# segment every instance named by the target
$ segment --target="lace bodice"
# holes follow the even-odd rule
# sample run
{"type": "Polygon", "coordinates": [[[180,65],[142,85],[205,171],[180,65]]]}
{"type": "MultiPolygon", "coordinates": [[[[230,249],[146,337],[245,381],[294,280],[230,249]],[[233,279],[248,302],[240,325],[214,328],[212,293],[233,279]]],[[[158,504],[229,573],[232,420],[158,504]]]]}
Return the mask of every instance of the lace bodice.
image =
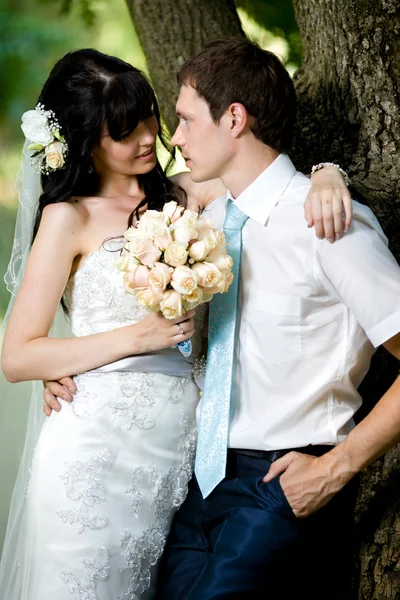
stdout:
{"type": "MultiPolygon", "coordinates": [[[[64,299],[68,309],[73,334],[78,337],[108,331],[135,323],[146,315],[147,311],[138,304],[134,296],[127,293],[123,283],[123,274],[115,266],[115,260],[121,248],[121,240],[112,240],[104,244],[99,250],[88,255],[81,266],[69,279],[64,294],[64,299]]],[[[195,333],[192,339],[193,348],[192,359],[197,358],[201,351],[201,340],[207,306],[203,305],[196,308],[195,327],[195,333]]]]}

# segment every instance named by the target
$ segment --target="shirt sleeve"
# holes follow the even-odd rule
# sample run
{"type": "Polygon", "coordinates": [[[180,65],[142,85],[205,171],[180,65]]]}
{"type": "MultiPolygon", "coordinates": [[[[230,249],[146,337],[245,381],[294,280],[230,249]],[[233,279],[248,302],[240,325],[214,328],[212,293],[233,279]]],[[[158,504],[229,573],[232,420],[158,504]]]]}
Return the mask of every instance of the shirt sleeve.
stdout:
{"type": "Polygon", "coordinates": [[[327,291],[348,307],[364,330],[373,345],[377,347],[400,332],[400,268],[395,258],[388,248],[388,242],[377,220],[369,208],[354,202],[354,210],[353,221],[348,233],[340,240],[330,245],[326,240],[320,241],[314,238],[315,250],[314,273],[327,291]]]}

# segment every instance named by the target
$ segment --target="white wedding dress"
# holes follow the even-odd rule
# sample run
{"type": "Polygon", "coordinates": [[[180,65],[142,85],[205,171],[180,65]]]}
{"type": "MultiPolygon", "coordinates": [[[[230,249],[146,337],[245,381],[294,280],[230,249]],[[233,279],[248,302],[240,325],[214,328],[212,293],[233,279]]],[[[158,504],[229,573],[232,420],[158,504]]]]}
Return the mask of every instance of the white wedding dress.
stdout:
{"type": "MultiPolygon", "coordinates": [[[[201,330],[205,308],[198,306],[192,358],[186,359],[174,348],[150,354],[131,357],[75,377],[78,390],[71,404],[61,401],[63,409],[46,420],[33,455],[13,595],[2,600],[132,600],[153,598],[157,563],[160,557],[173,515],[184,500],[193,466],[196,431],[195,413],[200,391],[193,379],[193,359],[199,355],[201,330]]],[[[107,245],[89,256],[68,283],[64,297],[68,306],[74,335],[81,336],[106,331],[138,321],[146,313],[124,289],[122,275],[114,266],[115,254],[107,245]]]]}

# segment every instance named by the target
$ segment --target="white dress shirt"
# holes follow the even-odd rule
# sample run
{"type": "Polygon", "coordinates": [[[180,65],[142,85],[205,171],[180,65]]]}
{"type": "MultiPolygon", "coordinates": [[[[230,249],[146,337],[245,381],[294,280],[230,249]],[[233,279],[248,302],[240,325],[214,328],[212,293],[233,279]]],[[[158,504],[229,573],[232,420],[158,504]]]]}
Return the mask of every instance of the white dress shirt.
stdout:
{"type": "MultiPolygon", "coordinates": [[[[362,402],[357,389],[368,369],[375,348],[400,332],[400,268],[387,247],[387,240],[378,222],[370,210],[357,202],[353,203],[353,221],[348,233],[333,244],[316,238],[314,230],[307,227],[304,217],[304,201],[311,185],[308,178],[296,171],[288,156],[281,154],[235,201],[236,205],[250,217],[244,226],[239,298],[239,331],[235,396],[235,411],[230,430],[229,447],[266,450],[297,447],[313,444],[334,445],[342,441],[354,425],[353,416],[362,402]]],[[[228,198],[232,198],[229,192],[206,207],[204,214],[222,228],[228,198]]]]}

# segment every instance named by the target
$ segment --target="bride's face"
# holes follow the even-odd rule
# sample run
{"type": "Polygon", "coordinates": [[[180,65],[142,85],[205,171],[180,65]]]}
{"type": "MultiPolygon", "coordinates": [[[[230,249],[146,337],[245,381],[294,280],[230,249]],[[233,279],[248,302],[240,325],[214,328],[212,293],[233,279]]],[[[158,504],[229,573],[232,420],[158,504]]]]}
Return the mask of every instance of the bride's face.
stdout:
{"type": "Polygon", "coordinates": [[[112,172],[124,175],[134,175],[145,174],[154,168],[156,164],[156,141],[158,130],[158,125],[156,117],[154,115],[139,123],[135,130],[131,134],[121,141],[116,141],[112,139],[105,128],[99,144],[95,149],[92,156],[94,168],[99,175],[112,172]]]}

